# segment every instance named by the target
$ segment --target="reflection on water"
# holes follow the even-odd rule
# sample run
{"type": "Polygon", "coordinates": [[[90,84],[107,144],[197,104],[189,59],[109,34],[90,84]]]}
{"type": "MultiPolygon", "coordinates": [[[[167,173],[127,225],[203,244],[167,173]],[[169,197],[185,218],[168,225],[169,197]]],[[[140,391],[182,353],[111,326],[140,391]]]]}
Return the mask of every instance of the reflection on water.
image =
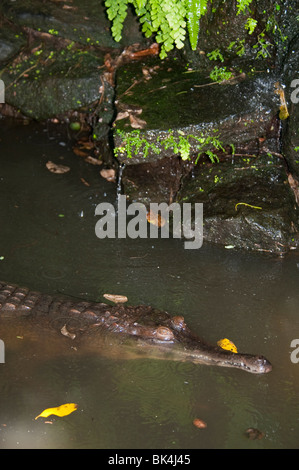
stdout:
{"type": "Polygon", "coordinates": [[[294,253],[283,259],[222,249],[204,244],[200,250],[185,250],[180,240],[99,240],[95,235],[95,206],[102,201],[115,202],[116,187],[101,178],[97,167],[88,166],[71,152],[71,147],[63,135],[51,138],[37,126],[10,128],[1,122],[0,135],[0,278],[49,293],[65,293],[76,298],[102,301],[104,293],[126,294],[132,304],[149,304],[174,314],[183,314],[189,326],[207,341],[214,343],[224,337],[231,339],[240,351],[265,355],[273,364],[273,371],[263,377],[235,370],[143,359],[126,361],[72,348],[70,340],[36,322],[1,322],[0,338],[4,339],[6,348],[6,364],[0,366],[0,447],[114,448],[279,448],[298,447],[298,412],[299,366],[290,362],[290,341],[299,336],[299,289],[298,254],[294,253]],[[64,418],[57,418],[33,420],[43,409],[69,402],[78,403],[78,411],[64,418]],[[51,174],[44,165],[48,160],[70,166],[72,171],[63,175],[51,174]],[[252,441],[245,437],[245,429],[253,426],[265,433],[264,439],[252,441]],[[199,430],[192,423],[194,418],[202,419],[208,423],[206,430],[199,430]],[[89,182],[89,188],[82,184],[81,178],[89,182]]]}

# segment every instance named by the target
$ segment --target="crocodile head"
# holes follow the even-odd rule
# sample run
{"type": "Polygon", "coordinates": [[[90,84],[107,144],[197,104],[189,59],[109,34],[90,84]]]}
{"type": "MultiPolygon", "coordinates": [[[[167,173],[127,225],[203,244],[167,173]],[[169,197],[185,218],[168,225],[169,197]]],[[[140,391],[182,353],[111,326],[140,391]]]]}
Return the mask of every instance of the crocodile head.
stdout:
{"type": "Polygon", "coordinates": [[[150,315],[143,315],[136,318],[134,322],[125,326],[119,322],[115,323],[118,332],[122,334],[122,344],[134,346],[136,357],[148,357],[185,362],[191,362],[195,364],[201,364],[235,368],[257,374],[269,373],[272,369],[272,365],[265,357],[258,355],[235,353],[223,349],[217,346],[213,346],[204,342],[187,327],[182,316],[171,317],[166,312],[154,311],[152,310],[150,315]]]}

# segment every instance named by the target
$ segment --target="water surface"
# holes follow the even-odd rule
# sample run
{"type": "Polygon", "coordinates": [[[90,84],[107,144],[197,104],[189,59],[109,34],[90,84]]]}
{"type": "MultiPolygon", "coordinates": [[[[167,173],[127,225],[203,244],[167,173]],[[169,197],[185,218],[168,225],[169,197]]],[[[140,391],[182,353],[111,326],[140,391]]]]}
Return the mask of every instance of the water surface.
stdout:
{"type": "Polygon", "coordinates": [[[101,178],[98,167],[87,164],[73,153],[65,135],[47,127],[14,125],[2,120],[0,126],[0,278],[51,294],[62,293],[82,299],[101,301],[105,292],[127,295],[131,304],[149,304],[174,314],[183,314],[189,327],[206,340],[214,344],[223,337],[231,339],[241,352],[265,355],[273,363],[273,372],[260,376],[237,370],[151,360],[124,360],[72,350],[65,338],[34,323],[21,321],[1,323],[0,338],[5,340],[6,362],[0,365],[0,448],[86,448],[115,449],[286,448],[297,448],[299,443],[299,365],[290,361],[290,342],[299,336],[299,256],[294,252],[283,259],[266,255],[224,249],[206,244],[200,250],[185,250],[181,240],[99,239],[95,236],[95,207],[100,201],[116,202],[116,186],[101,178]],[[68,402],[78,403],[78,410],[65,418],[33,419],[44,409],[68,402]],[[71,171],[63,175],[50,173],[45,165],[48,160],[70,166],[71,171]],[[265,433],[262,440],[249,440],[244,433],[251,426],[265,433]],[[192,423],[194,418],[206,420],[207,428],[199,431],[192,423]]]}

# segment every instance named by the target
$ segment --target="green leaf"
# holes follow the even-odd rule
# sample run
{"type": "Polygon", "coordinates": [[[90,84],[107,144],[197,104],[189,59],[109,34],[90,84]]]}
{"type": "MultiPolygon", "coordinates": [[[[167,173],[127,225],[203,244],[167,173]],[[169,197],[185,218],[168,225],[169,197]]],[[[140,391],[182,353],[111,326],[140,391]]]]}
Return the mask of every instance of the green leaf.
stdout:
{"type": "Polygon", "coordinates": [[[139,9],[140,9],[144,8],[147,2],[147,0],[135,0],[134,4],[135,2],[137,7],[139,9]]]}
{"type": "Polygon", "coordinates": [[[252,1],[253,0],[237,0],[237,15],[241,12],[243,12],[248,8],[252,1]]]}
{"type": "Polygon", "coordinates": [[[206,13],[208,0],[186,0],[187,18],[187,22],[189,35],[189,39],[192,50],[196,50],[198,38],[199,28],[199,21],[201,17],[206,13]]]}
{"type": "Polygon", "coordinates": [[[257,20],[256,20],[252,18],[248,18],[245,25],[245,28],[248,29],[248,33],[251,35],[254,31],[257,25],[257,20]]]}

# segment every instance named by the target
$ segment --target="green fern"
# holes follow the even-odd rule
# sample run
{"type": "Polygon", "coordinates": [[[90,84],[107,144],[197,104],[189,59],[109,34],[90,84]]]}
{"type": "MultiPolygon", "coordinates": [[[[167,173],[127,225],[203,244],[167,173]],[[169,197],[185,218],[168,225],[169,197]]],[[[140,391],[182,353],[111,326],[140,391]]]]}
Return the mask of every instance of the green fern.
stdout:
{"type": "Polygon", "coordinates": [[[187,17],[187,21],[189,36],[190,43],[192,50],[196,50],[198,38],[199,28],[199,21],[201,17],[206,13],[208,0],[185,0],[186,2],[187,17]]]}
{"type": "Polygon", "coordinates": [[[126,18],[127,14],[128,0],[106,0],[105,3],[107,10],[107,15],[109,20],[113,22],[111,30],[115,41],[119,42],[122,38],[121,34],[122,32],[124,19],[126,18]]]}
{"type": "Polygon", "coordinates": [[[244,12],[249,6],[252,2],[252,0],[237,0],[237,15],[244,12]]]}
{"type": "MultiPolygon", "coordinates": [[[[164,59],[169,51],[175,47],[181,49],[184,45],[187,27],[189,35],[189,39],[192,50],[196,50],[201,17],[205,15],[207,11],[207,5],[209,0],[105,0],[105,4],[107,11],[107,15],[112,24],[111,30],[113,37],[117,42],[121,40],[122,34],[123,24],[127,14],[128,4],[132,4],[142,26],[142,31],[147,38],[155,34],[156,43],[161,44],[160,58],[164,59]]],[[[236,0],[237,4],[237,14],[244,13],[253,0],[236,0]]],[[[251,35],[257,22],[252,18],[247,20],[246,27],[251,35]]]]}

